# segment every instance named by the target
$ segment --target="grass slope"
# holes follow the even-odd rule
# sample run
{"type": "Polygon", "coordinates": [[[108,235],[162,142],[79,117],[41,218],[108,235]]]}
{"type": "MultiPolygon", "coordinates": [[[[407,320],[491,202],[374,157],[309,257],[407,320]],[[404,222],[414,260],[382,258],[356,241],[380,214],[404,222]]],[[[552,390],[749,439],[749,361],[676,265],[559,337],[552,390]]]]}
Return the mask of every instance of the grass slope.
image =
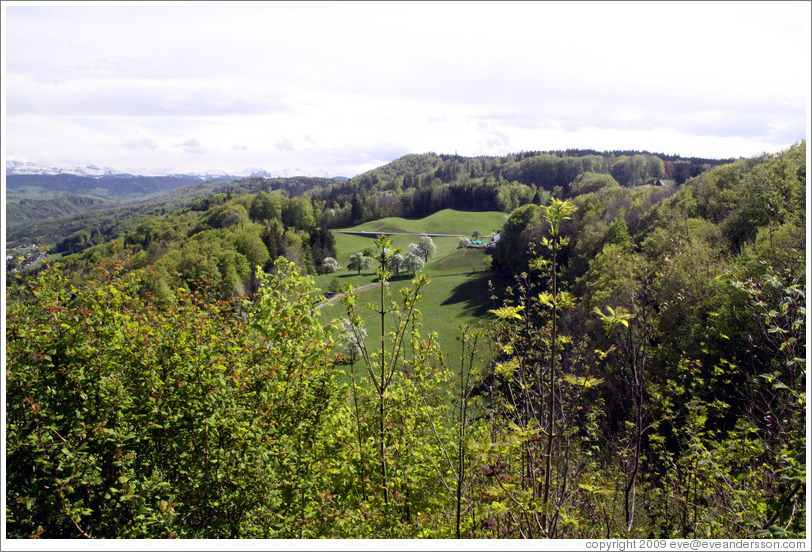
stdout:
{"type": "MultiPolygon", "coordinates": [[[[447,364],[456,369],[460,362],[459,326],[465,323],[476,329],[479,321],[489,317],[488,309],[493,307],[489,302],[488,273],[468,275],[432,277],[430,283],[421,291],[422,299],[418,307],[422,317],[421,335],[426,336],[435,331],[438,335],[438,345],[445,355],[447,364]]],[[[376,350],[380,337],[380,314],[374,310],[380,308],[380,289],[377,287],[360,293],[356,311],[362,317],[367,333],[368,344],[376,350]],[[366,308],[369,303],[373,309],[366,308]]],[[[346,317],[346,307],[337,301],[321,308],[322,322],[327,322],[346,317]]],[[[391,297],[396,300],[400,299],[399,289],[412,286],[409,278],[390,282],[391,297]]],[[[490,359],[492,354],[483,343],[479,353],[486,361],[490,359]]],[[[392,321],[387,320],[387,331],[391,329],[392,321]]]]}
{"type": "MultiPolygon", "coordinates": [[[[432,279],[423,291],[423,299],[419,307],[422,314],[423,334],[437,332],[440,347],[455,367],[459,361],[459,345],[457,341],[460,324],[476,325],[479,320],[489,317],[488,309],[493,307],[489,302],[488,278],[491,256],[481,249],[457,249],[459,237],[434,237],[437,251],[425,266],[424,272],[432,279]]],[[[325,292],[331,280],[336,279],[343,285],[350,283],[355,287],[377,282],[374,267],[359,274],[346,268],[351,253],[373,248],[374,232],[444,233],[470,235],[476,230],[485,236],[500,228],[504,214],[492,212],[466,212],[445,210],[420,220],[390,218],[369,222],[352,229],[370,232],[369,237],[334,233],[338,259],[343,269],[335,273],[317,276],[315,284],[325,292]]],[[[380,294],[378,287],[360,293],[359,309],[371,340],[380,335],[380,318],[378,313],[364,307],[369,302],[379,308],[380,294]]],[[[344,307],[338,301],[322,308],[323,321],[346,317],[344,307]]],[[[392,297],[398,299],[400,295],[397,290],[410,285],[412,274],[393,279],[391,283],[392,297]]],[[[417,243],[417,236],[392,236],[393,245],[407,252],[409,243],[417,243]]]]}
{"type": "MultiPolygon", "coordinates": [[[[482,235],[487,235],[500,228],[505,214],[497,212],[465,212],[446,209],[423,219],[411,220],[392,217],[369,222],[345,230],[370,232],[368,236],[334,233],[338,261],[343,269],[333,274],[316,276],[316,285],[326,291],[331,280],[337,278],[342,284],[349,283],[357,287],[375,281],[374,270],[362,271],[360,275],[354,271],[349,271],[346,267],[352,254],[374,247],[375,232],[396,232],[452,234],[469,236],[478,230],[482,235]]],[[[427,275],[455,274],[487,270],[490,266],[490,256],[481,250],[456,250],[460,239],[456,237],[434,237],[433,240],[438,250],[423,269],[427,275]]],[[[392,236],[393,245],[405,253],[410,243],[417,243],[419,238],[415,236],[397,236],[392,236]]]]}
{"type": "Polygon", "coordinates": [[[391,217],[368,222],[345,230],[350,231],[385,232],[397,232],[464,235],[469,236],[477,231],[482,235],[490,235],[501,228],[504,221],[505,213],[492,211],[484,212],[468,212],[445,209],[422,219],[405,219],[397,217],[391,217]]]}

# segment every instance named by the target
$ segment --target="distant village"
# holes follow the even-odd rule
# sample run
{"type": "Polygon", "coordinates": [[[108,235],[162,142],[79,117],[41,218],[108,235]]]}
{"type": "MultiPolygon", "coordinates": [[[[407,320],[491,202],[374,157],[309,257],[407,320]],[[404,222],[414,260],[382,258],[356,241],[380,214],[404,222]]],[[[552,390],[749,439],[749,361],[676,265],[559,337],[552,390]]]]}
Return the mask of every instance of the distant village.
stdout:
{"type": "Polygon", "coordinates": [[[17,272],[35,266],[41,262],[45,261],[47,257],[47,247],[43,245],[29,244],[23,244],[15,245],[6,243],[6,254],[5,258],[6,272],[11,273],[17,272]]]}

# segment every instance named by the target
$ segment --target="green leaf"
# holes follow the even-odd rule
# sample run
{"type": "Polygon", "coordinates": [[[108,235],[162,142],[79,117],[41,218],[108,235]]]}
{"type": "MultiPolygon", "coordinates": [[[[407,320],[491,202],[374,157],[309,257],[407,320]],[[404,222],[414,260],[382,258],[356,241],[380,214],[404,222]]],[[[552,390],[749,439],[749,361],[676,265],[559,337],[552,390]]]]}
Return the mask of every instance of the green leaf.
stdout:
{"type": "Polygon", "coordinates": [[[488,311],[497,316],[500,320],[517,319],[521,321],[522,317],[519,313],[525,308],[523,306],[513,307],[509,306],[505,306],[497,309],[492,309],[488,311]]]}

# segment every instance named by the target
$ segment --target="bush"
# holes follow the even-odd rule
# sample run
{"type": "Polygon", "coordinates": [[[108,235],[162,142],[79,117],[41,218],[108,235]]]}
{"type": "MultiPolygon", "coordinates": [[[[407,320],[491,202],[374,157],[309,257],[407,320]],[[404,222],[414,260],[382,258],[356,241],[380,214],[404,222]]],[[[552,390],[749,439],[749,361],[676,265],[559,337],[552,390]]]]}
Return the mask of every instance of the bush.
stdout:
{"type": "Polygon", "coordinates": [[[311,311],[312,284],[300,276],[288,261],[279,260],[274,277],[260,275],[262,284],[256,304],[242,307],[248,312],[247,322],[234,315],[235,305],[206,303],[188,290],[176,289],[177,305],[163,310],[139,298],[140,278],[111,269],[98,275],[98,282],[76,290],[56,269],[45,270],[30,282],[26,295],[9,303],[7,322],[7,537],[12,538],[42,537],[213,538],[301,536],[303,522],[317,514],[304,506],[316,495],[318,482],[307,478],[309,466],[328,453],[316,436],[331,399],[330,342],[311,311]],[[295,459],[287,452],[300,447],[295,459]]]}

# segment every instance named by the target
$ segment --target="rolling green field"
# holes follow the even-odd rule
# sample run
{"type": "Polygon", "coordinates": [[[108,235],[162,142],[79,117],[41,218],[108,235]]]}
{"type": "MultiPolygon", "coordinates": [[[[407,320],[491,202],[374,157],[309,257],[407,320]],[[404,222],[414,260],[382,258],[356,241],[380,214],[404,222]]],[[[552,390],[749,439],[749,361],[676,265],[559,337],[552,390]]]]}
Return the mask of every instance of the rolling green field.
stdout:
{"type": "MultiPolygon", "coordinates": [[[[484,271],[490,268],[490,256],[481,250],[467,249],[457,250],[460,235],[471,236],[476,230],[485,237],[500,229],[504,219],[504,212],[466,212],[450,210],[444,210],[423,219],[411,220],[393,217],[369,222],[352,228],[342,229],[346,231],[369,231],[369,236],[334,233],[338,260],[342,269],[332,274],[320,275],[315,278],[317,287],[326,292],[331,281],[336,277],[342,285],[349,283],[356,287],[377,281],[373,269],[362,271],[360,275],[355,271],[349,271],[346,267],[352,254],[361,251],[374,248],[373,241],[377,236],[376,232],[385,232],[454,234],[456,237],[432,237],[438,250],[425,266],[424,271],[427,275],[455,274],[484,271]]],[[[405,253],[410,243],[416,243],[420,237],[396,235],[392,237],[393,245],[405,253]]]]}
{"type": "MultiPolygon", "coordinates": [[[[439,348],[447,355],[447,363],[455,370],[459,364],[459,326],[465,323],[476,329],[479,321],[489,317],[488,309],[493,308],[488,301],[488,273],[481,273],[472,275],[431,277],[431,281],[421,292],[422,300],[418,306],[423,327],[421,333],[424,337],[433,332],[437,332],[439,348]]],[[[379,341],[380,331],[380,315],[375,309],[380,309],[380,291],[377,286],[372,289],[361,293],[355,309],[364,321],[368,343],[372,346],[379,341]],[[367,304],[372,304],[373,309],[368,309],[367,304]]],[[[323,318],[325,322],[346,317],[346,307],[337,300],[321,308],[323,318]]],[[[407,279],[401,279],[390,283],[391,297],[396,300],[400,300],[399,288],[410,287],[411,281],[407,279]]],[[[483,347],[480,352],[484,356],[490,359],[490,352],[483,347]]],[[[390,317],[387,321],[387,330],[391,328],[393,322],[390,317]]]]}
{"type": "MultiPolygon", "coordinates": [[[[459,345],[457,341],[460,324],[477,325],[478,321],[488,317],[490,308],[488,284],[491,256],[482,249],[457,249],[459,237],[433,237],[437,250],[423,269],[432,281],[422,291],[423,301],[418,305],[422,315],[423,335],[437,331],[439,345],[454,368],[459,364],[459,345]]],[[[469,236],[475,231],[486,237],[501,227],[504,214],[496,212],[465,212],[444,210],[424,219],[412,220],[388,218],[366,223],[348,230],[370,232],[369,237],[335,233],[337,255],[342,269],[335,273],[315,277],[317,287],[326,292],[331,281],[336,278],[342,285],[351,284],[357,288],[377,281],[373,267],[359,273],[345,269],[351,254],[373,247],[374,231],[385,232],[443,233],[469,236]]],[[[368,302],[379,308],[380,302],[380,289],[376,286],[372,290],[361,291],[358,305],[372,344],[380,334],[380,314],[366,308],[368,302]]],[[[324,322],[346,317],[345,307],[337,301],[321,308],[324,322]]],[[[409,286],[412,278],[410,274],[395,279],[390,283],[393,298],[399,298],[398,288],[409,286]]],[[[404,251],[408,250],[408,244],[418,242],[418,236],[391,236],[394,245],[404,251]]]]}
{"type": "Polygon", "coordinates": [[[481,235],[489,235],[501,229],[504,221],[505,213],[495,211],[483,212],[469,212],[446,209],[422,219],[406,219],[395,217],[386,218],[368,222],[345,230],[352,231],[383,232],[400,232],[442,234],[453,234],[470,236],[474,231],[478,231],[481,235]]]}

